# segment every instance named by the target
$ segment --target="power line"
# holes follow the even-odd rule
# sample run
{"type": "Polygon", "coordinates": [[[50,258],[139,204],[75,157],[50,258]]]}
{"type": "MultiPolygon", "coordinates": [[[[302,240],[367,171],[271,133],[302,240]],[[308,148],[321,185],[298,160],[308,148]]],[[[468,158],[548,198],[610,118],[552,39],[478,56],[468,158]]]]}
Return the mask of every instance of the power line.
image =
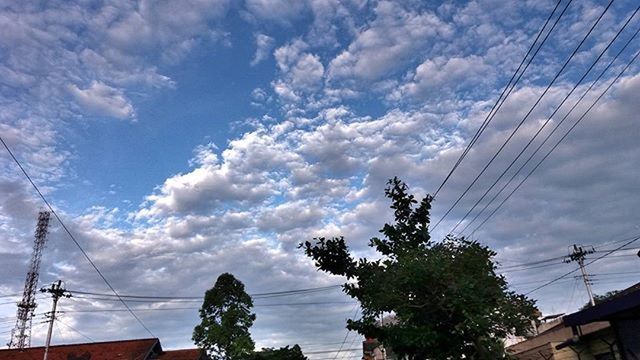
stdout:
{"type": "Polygon", "coordinates": [[[637,35],[640,30],[640,27],[626,43],[624,46],[601,72],[569,110],[545,138],[529,156],[525,161],[511,177],[501,188],[465,226],[459,233],[464,233],[469,226],[476,221],[479,217],[513,181],[530,162],[533,158],[541,149],[551,137],[560,127],[573,112],[586,96],[594,87],[597,83],[620,56],[624,52],[631,42],[637,35]]]}
{"type": "MultiPolygon", "coordinates": [[[[262,304],[255,304],[254,307],[284,307],[307,306],[330,305],[346,305],[355,304],[352,302],[305,302],[303,303],[284,303],[262,304]]],[[[58,313],[81,313],[104,312],[123,312],[128,310],[123,308],[107,309],[96,308],[94,309],[59,310],[58,313]]],[[[201,307],[192,307],[173,307],[151,308],[143,308],[139,307],[132,309],[139,312],[142,311],[167,311],[190,310],[197,310],[201,307]]]]}
{"type": "Polygon", "coordinates": [[[594,277],[605,276],[619,275],[636,274],[640,274],[640,272],[638,271],[628,271],[626,272],[616,272],[600,273],[590,274],[590,276],[596,276],[594,277]]]}
{"type": "MultiPolygon", "coordinates": [[[[584,266],[587,266],[596,262],[604,258],[617,251],[618,251],[640,239],[640,236],[639,236],[625,243],[617,248],[613,249],[606,253],[586,263],[584,266]]],[[[525,296],[554,283],[580,270],[580,267],[573,270],[551,280],[542,285],[541,285],[526,293],[525,296]]]]}
{"type": "MultiPolygon", "coordinates": [[[[353,347],[354,344],[357,339],[361,338],[359,333],[355,332],[354,331],[354,335],[352,340],[349,346],[349,348],[353,347]]],[[[342,357],[341,355],[341,360],[349,357],[349,356],[346,352],[342,354],[344,355],[342,357]]]]}
{"type": "MultiPolygon", "coordinates": [[[[631,237],[629,237],[616,240],[611,240],[600,244],[596,246],[595,245],[595,249],[598,249],[602,247],[619,243],[627,241],[635,237],[633,236],[631,237]]],[[[628,230],[628,231],[621,233],[624,234],[630,232],[630,230],[634,230],[635,229],[632,229],[628,230]]]]}
{"type": "Polygon", "coordinates": [[[0,295],[0,298],[13,297],[17,297],[21,295],[20,293],[16,293],[12,294],[8,294],[0,295]]]}
{"type": "Polygon", "coordinates": [[[480,172],[457,199],[449,208],[433,227],[432,230],[436,228],[457,205],[462,199],[476,183],[515,135],[520,128],[528,118],[563,72],[573,58],[591,34],[595,28],[611,6],[614,0],[610,0],[609,4],[599,16],[589,30],[576,47],[545,89],[522,119],[480,172]]]}
{"type": "Polygon", "coordinates": [[[542,268],[546,268],[554,266],[562,265],[562,263],[554,263],[550,264],[544,264],[536,266],[527,267],[523,268],[515,269],[504,271],[501,272],[503,273],[508,273],[506,274],[517,272],[530,270],[542,268]]]}
{"type": "Polygon", "coordinates": [[[637,52],[634,56],[607,87],[589,107],[567,131],[534,167],[530,171],[496,208],[490,213],[488,217],[483,220],[483,222],[476,227],[471,234],[473,234],[487,222],[504,204],[540,166],[560,144],[575,128],[594,107],[619,79],[637,58],[640,52],[637,52]]]}
{"type": "Polygon", "coordinates": [[[62,321],[58,318],[56,318],[57,323],[61,324],[75,332],[85,338],[92,342],[95,342],[95,340],[81,332],[72,326],[62,321]]]}
{"type": "Polygon", "coordinates": [[[568,313],[573,303],[574,297],[575,294],[578,287],[578,282],[580,281],[576,278],[574,281],[570,297],[569,301],[567,303],[567,309],[566,307],[565,313],[568,313]]]}
{"type": "Polygon", "coordinates": [[[330,285],[328,286],[318,287],[302,289],[292,290],[284,290],[286,291],[271,292],[259,293],[249,294],[253,297],[267,296],[283,294],[297,293],[304,292],[309,292],[313,291],[314,292],[320,290],[331,290],[333,289],[342,287],[342,285],[330,285]]]}
{"type": "MultiPolygon", "coordinates": [[[[32,179],[1,136],[0,137],[0,141],[9,154],[10,156],[17,165],[50,211],[55,217],[69,237],[78,248],[87,260],[98,274],[113,293],[119,298],[118,292],[115,289],[99,269],[70,231],[60,217],[32,179]]],[[[136,320],[152,337],[156,337],[135,313],[129,309],[131,314],[136,320]]],[[[129,308],[127,304],[121,299],[120,300],[126,308],[129,308]]]]}
{"type": "MultiPolygon", "coordinates": [[[[347,340],[347,338],[351,330],[347,329],[347,331],[340,347],[336,353],[333,359],[334,360],[336,360],[341,351],[343,351],[343,348],[347,340]]],[[[358,314],[360,310],[357,303],[356,304],[354,307],[355,307],[355,311],[353,316],[354,320],[358,314]]],[[[345,349],[344,351],[350,351],[345,349]]]]}
{"type": "Polygon", "coordinates": [[[544,264],[546,263],[564,259],[567,256],[558,256],[556,257],[548,258],[536,261],[526,263],[510,265],[511,266],[500,267],[500,270],[519,268],[533,265],[537,265],[544,264]]]}
{"type": "MultiPolygon", "coordinates": [[[[548,267],[560,265],[564,264],[564,262],[553,262],[555,261],[564,259],[568,256],[564,256],[559,256],[546,258],[535,261],[523,263],[519,263],[497,268],[502,273],[509,273],[528,270],[548,267]]],[[[634,239],[640,235],[640,234],[637,235],[616,240],[611,240],[603,244],[613,244],[628,241],[634,239]]],[[[621,251],[631,251],[640,250],[640,248],[626,248],[621,251]]],[[[635,253],[634,254],[614,255],[609,257],[626,256],[637,256],[635,253]]],[[[607,249],[605,250],[596,250],[595,253],[599,253],[608,252],[612,250],[607,249]]]]}
{"type": "MultiPolygon", "coordinates": [[[[254,307],[286,306],[293,306],[316,305],[339,304],[355,304],[351,301],[317,301],[315,302],[302,302],[280,303],[276,303],[254,304],[254,307]]],[[[172,304],[183,303],[187,301],[154,300],[129,300],[125,299],[125,301],[130,302],[144,303],[155,304],[172,304]]],[[[75,297],[75,299],[81,299],[83,300],[103,302],[105,301],[110,302],[114,302],[119,301],[116,299],[92,297],[81,298],[75,297]]]]}
{"type": "MultiPolygon", "coordinates": [[[[331,350],[316,351],[308,352],[304,352],[305,355],[310,354],[321,354],[332,353],[338,351],[356,351],[363,350],[360,348],[349,348],[351,349],[331,350]]],[[[335,359],[334,357],[333,359],[335,359]]]]}
{"type": "MultiPolygon", "coordinates": [[[[610,250],[596,250],[593,252],[598,253],[607,252],[610,250]]],[[[627,248],[629,249],[624,249],[627,250],[640,250],[640,248],[627,248]]]]}
{"type": "MultiPolygon", "coordinates": [[[[639,6],[632,14],[609,42],[605,48],[600,53],[590,66],[563,99],[556,107],[554,111],[549,115],[547,119],[540,127],[534,135],[505,169],[491,185],[458,222],[450,232],[453,233],[479,204],[482,202],[489,193],[499,182],[526,151],[529,147],[542,132],[556,114],[563,106],[566,102],[594,68],[625,29],[640,9],[639,6]]],[[[627,44],[636,36],[634,35],[627,44]]],[[[551,133],[546,138],[550,137],[551,133]]]]}
{"type": "Polygon", "coordinates": [[[554,23],[541,42],[537,49],[531,57],[517,79],[513,82],[525,62],[549,23],[562,1],[559,0],[542,27],[520,63],[507,84],[490,110],[487,114],[481,125],[476,132],[443,181],[434,193],[433,197],[435,198],[443,187],[445,185],[481,135],[500,109],[513,89],[517,84],[531,63],[533,59],[541,48],[567,9],[572,0],[568,1],[564,9],[554,23]]]}
{"type": "MultiPolygon", "coordinates": [[[[520,286],[527,285],[531,286],[535,284],[538,284],[543,283],[549,281],[549,279],[543,279],[541,280],[536,280],[520,282],[509,283],[509,286],[513,286],[520,287],[520,286]]],[[[565,278],[561,280],[558,281],[576,280],[577,279],[569,278],[565,278]]]]}
{"type": "MultiPolygon", "coordinates": [[[[342,285],[331,285],[320,287],[310,288],[269,292],[249,294],[253,299],[264,299],[268,298],[301,295],[337,289],[342,287],[342,285]]],[[[144,295],[130,295],[120,294],[119,297],[127,300],[128,301],[135,301],[129,299],[138,299],[167,300],[183,300],[202,301],[205,296],[166,296],[144,295]]],[[[107,297],[116,297],[115,295],[111,294],[74,290],[69,290],[70,293],[74,294],[107,297]]],[[[76,297],[83,298],[82,296],[76,297]]]]}

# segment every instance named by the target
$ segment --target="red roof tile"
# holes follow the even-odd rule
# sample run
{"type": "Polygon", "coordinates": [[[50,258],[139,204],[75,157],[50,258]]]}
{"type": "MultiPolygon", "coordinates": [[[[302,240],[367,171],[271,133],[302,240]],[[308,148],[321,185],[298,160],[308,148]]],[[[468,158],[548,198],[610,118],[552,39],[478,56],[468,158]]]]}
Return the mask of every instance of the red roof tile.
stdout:
{"type": "Polygon", "coordinates": [[[181,350],[171,350],[163,352],[160,356],[157,357],[158,360],[197,360],[201,359],[202,354],[201,350],[197,349],[183,349],[181,350]]]}
{"type": "MultiPolygon", "coordinates": [[[[147,356],[156,346],[160,349],[159,339],[138,339],[136,340],[131,340],[91,343],[63,345],[50,346],[48,358],[50,360],[145,360],[147,356]]],[[[44,347],[32,347],[22,351],[15,349],[0,350],[0,360],[42,360],[44,353],[44,347]]]]}

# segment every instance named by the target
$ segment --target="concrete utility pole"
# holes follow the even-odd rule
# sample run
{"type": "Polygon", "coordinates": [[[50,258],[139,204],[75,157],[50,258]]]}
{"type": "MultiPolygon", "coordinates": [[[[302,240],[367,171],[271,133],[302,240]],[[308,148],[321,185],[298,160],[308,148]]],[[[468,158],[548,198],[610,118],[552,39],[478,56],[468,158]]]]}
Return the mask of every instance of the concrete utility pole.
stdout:
{"type": "Polygon", "coordinates": [[[56,316],[56,310],[58,301],[60,297],[64,297],[68,298],[72,296],[66,290],[61,280],[59,280],[52,284],[50,288],[42,288],[40,292],[47,292],[52,294],[53,302],[50,322],[47,335],[44,354],[43,360],[47,360],[50,345],[54,323],[56,316]]]}
{"type": "Polygon", "coordinates": [[[595,306],[595,303],[590,281],[584,267],[584,260],[586,255],[594,253],[595,251],[593,247],[586,249],[584,247],[573,244],[573,252],[571,252],[565,262],[576,262],[579,264],[585,286],[589,296],[591,306],[595,306]]]}

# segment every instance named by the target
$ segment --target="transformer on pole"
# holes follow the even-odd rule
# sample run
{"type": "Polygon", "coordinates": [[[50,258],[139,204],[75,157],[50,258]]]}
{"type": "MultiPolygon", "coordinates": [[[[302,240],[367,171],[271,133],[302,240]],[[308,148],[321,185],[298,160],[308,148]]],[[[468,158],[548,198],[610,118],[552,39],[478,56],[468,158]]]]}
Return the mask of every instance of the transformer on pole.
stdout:
{"type": "Polygon", "coordinates": [[[573,250],[568,256],[565,262],[578,262],[582,275],[583,279],[589,298],[591,306],[595,306],[595,302],[593,294],[591,287],[591,282],[587,273],[585,269],[584,262],[586,256],[595,252],[595,248],[591,247],[586,248],[575,244],[573,246],[573,250]]]}
{"type": "Polygon", "coordinates": [[[29,270],[26,277],[22,299],[17,305],[17,318],[15,326],[11,333],[11,339],[8,344],[9,348],[23,349],[31,346],[31,327],[35,309],[37,305],[35,299],[39,274],[40,262],[46,239],[50,217],[50,212],[46,211],[40,211],[38,217],[38,221],[35,233],[35,237],[29,270]]]}

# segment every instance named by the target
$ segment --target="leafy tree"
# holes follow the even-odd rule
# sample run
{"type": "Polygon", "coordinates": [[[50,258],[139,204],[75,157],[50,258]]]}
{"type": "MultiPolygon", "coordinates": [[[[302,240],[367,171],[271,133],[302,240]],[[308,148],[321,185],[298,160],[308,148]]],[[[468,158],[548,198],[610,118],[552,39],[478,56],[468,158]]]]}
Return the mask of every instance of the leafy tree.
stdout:
{"type": "Polygon", "coordinates": [[[430,213],[432,197],[428,195],[418,203],[403,182],[395,178],[390,180],[385,191],[395,215],[395,224],[385,224],[380,231],[384,236],[372,238],[369,245],[381,255],[378,260],[354,259],[343,238],[315,238],[313,243],[308,241],[299,245],[319,269],[332,274],[345,276],[350,282],[343,286],[345,293],[361,302],[362,318],[347,320],[347,328],[368,337],[376,338],[399,355],[414,359],[499,359],[505,357],[502,339],[508,334],[525,335],[537,313],[534,301],[509,290],[504,277],[496,273],[496,264],[491,260],[497,253],[475,241],[449,236],[441,242],[432,242],[429,233],[430,213]],[[395,320],[382,324],[376,320],[386,314],[392,314],[395,320]]]}
{"type": "Polygon", "coordinates": [[[219,276],[214,286],[206,292],[203,304],[200,310],[201,323],[195,327],[192,338],[198,347],[205,350],[213,360],[233,360],[244,359],[252,353],[255,345],[249,334],[249,330],[255,319],[255,315],[250,312],[253,305],[251,297],[245,292],[244,285],[231,274],[225,273],[219,276]]]}
{"type": "MultiPolygon", "coordinates": [[[[604,302],[615,297],[623,291],[620,290],[615,290],[607,292],[605,294],[601,295],[598,294],[594,295],[594,301],[596,305],[604,302]]],[[[587,302],[579,309],[582,310],[586,309],[592,306],[590,302],[587,302]]]]}
{"type": "Polygon", "coordinates": [[[247,359],[250,360],[308,360],[308,358],[304,356],[302,351],[299,345],[295,345],[289,349],[289,346],[283,347],[279,349],[267,348],[263,348],[261,352],[256,352],[247,359]]]}

